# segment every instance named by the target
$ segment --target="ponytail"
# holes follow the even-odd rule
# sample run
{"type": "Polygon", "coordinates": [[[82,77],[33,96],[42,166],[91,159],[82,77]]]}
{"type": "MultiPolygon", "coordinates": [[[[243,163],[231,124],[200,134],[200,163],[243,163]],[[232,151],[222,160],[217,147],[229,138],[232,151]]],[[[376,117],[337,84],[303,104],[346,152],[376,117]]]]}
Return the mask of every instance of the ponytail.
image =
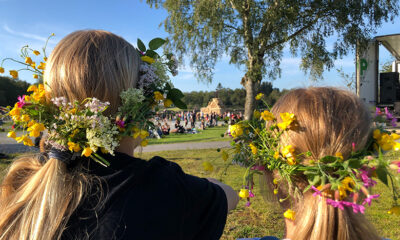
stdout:
{"type": "Polygon", "coordinates": [[[306,194],[301,202],[299,202],[297,206],[295,225],[293,231],[296,234],[291,234],[291,240],[318,240],[322,239],[327,240],[334,240],[338,239],[345,240],[350,240],[354,239],[363,240],[379,240],[381,239],[375,229],[367,220],[363,214],[354,213],[351,208],[344,208],[344,211],[327,204],[326,199],[313,196],[310,194],[306,194]]]}
{"type": "Polygon", "coordinates": [[[63,231],[71,215],[78,206],[86,191],[88,185],[88,178],[82,172],[76,171],[69,171],[64,163],[56,159],[51,158],[44,162],[38,157],[23,157],[13,162],[2,182],[0,193],[0,240],[16,239],[31,240],[60,239],[63,231]]]}

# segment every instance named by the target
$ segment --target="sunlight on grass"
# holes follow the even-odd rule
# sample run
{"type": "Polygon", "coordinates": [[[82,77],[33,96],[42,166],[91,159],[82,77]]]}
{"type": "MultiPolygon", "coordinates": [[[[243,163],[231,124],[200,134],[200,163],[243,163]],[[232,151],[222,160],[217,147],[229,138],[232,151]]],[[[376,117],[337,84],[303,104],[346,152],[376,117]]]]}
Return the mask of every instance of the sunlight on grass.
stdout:
{"type": "Polygon", "coordinates": [[[224,126],[220,126],[218,127],[208,128],[204,130],[200,130],[200,132],[196,134],[192,134],[172,133],[160,139],[149,139],[149,143],[150,145],[155,144],[168,144],[173,143],[196,142],[207,142],[224,141],[228,141],[232,139],[228,137],[224,137],[224,134],[228,127],[224,126]]]}

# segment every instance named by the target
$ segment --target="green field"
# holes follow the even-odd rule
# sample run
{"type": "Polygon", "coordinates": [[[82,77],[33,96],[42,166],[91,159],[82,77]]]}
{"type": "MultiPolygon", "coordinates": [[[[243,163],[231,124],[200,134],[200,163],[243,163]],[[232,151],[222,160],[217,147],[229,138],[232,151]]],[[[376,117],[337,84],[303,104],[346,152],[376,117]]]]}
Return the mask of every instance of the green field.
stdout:
{"type": "MultiPolygon", "coordinates": [[[[236,209],[229,215],[222,239],[232,239],[248,237],[258,237],[271,235],[283,238],[284,231],[284,224],[281,209],[277,203],[269,202],[265,202],[259,193],[258,181],[256,181],[255,192],[256,196],[252,202],[251,207],[245,207],[245,201],[241,200],[236,209]]],[[[228,170],[226,175],[222,175],[225,168],[225,164],[221,158],[221,154],[215,150],[170,151],[151,153],[143,153],[138,156],[147,159],[157,155],[164,157],[179,164],[187,173],[202,177],[211,177],[221,179],[236,190],[241,189],[244,170],[237,166],[231,166],[228,170]],[[214,166],[214,170],[211,174],[204,171],[202,165],[202,161],[210,161],[214,166]]],[[[380,183],[375,188],[374,194],[379,193],[381,197],[366,209],[367,218],[374,224],[381,236],[395,240],[400,238],[400,229],[398,226],[400,222],[400,216],[391,215],[387,214],[387,210],[390,209],[392,202],[389,189],[384,185],[380,183]]]]}
{"type": "MultiPolygon", "coordinates": [[[[258,237],[270,235],[277,236],[282,238],[284,233],[284,223],[281,210],[278,204],[273,202],[265,202],[259,192],[259,188],[258,181],[256,181],[255,192],[256,196],[252,201],[251,207],[245,207],[245,201],[241,200],[236,209],[229,214],[222,239],[231,240],[238,238],[253,237],[258,237]]],[[[230,166],[224,175],[226,163],[221,159],[221,153],[214,149],[202,150],[170,151],[146,153],[142,153],[136,156],[145,159],[149,159],[154,156],[161,156],[180,165],[186,173],[202,177],[212,177],[221,180],[227,184],[232,186],[235,190],[239,190],[242,186],[242,177],[245,169],[235,166],[230,166]],[[214,166],[214,171],[210,173],[204,171],[202,164],[205,161],[210,161],[214,166]]],[[[379,193],[381,196],[378,201],[374,201],[371,207],[366,208],[367,218],[374,224],[381,236],[395,240],[400,238],[400,229],[398,226],[400,222],[400,216],[386,214],[392,203],[389,189],[384,185],[379,182],[375,189],[374,194],[379,193]]],[[[11,160],[0,160],[0,170],[4,170],[11,160]]],[[[399,154],[393,157],[398,159],[399,154]]]]}
{"type": "Polygon", "coordinates": [[[199,133],[195,134],[172,133],[160,139],[149,139],[149,143],[150,145],[155,144],[163,144],[191,142],[207,142],[224,141],[228,141],[232,139],[228,137],[224,137],[224,133],[226,132],[227,128],[226,126],[220,126],[216,127],[208,128],[204,130],[199,130],[199,133]]]}

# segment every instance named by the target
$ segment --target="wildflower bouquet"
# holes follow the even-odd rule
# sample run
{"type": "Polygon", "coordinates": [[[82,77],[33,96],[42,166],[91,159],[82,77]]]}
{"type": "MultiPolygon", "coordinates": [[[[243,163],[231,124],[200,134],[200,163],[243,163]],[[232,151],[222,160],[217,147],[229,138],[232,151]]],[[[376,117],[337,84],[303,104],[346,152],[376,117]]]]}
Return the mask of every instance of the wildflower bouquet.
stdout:
{"type": "MultiPolygon", "coordinates": [[[[371,200],[378,198],[380,194],[370,195],[371,188],[376,184],[376,177],[389,187],[389,183],[393,191],[394,204],[399,197],[398,188],[398,183],[389,167],[399,169],[400,161],[394,162],[384,157],[382,151],[400,150],[400,143],[394,141],[400,138],[397,134],[388,132],[381,129],[375,129],[371,138],[364,149],[356,152],[354,143],[352,147],[353,151],[348,159],[344,160],[342,154],[338,152],[333,156],[326,156],[318,160],[311,160],[311,152],[298,153],[295,146],[283,144],[281,137],[286,131],[299,131],[299,124],[294,114],[285,112],[275,116],[268,110],[260,112],[256,110],[253,115],[253,119],[240,122],[230,127],[229,131],[234,140],[231,144],[233,152],[232,163],[240,165],[247,169],[243,178],[243,187],[238,195],[247,200],[246,206],[250,206],[250,198],[255,196],[253,190],[254,183],[253,179],[255,174],[262,174],[263,170],[277,171],[282,178],[273,180],[273,187],[272,192],[277,195],[279,185],[284,183],[288,185],[289,193],[296,197],[300,197],[302,192],[313,191],[314,196],[323,197],[328,204],[338,208],[351,207],[354,212],[364,213],[365,206],[371,204],[371,200]],[[295,185],[293,179],[304,176],[307,180],[308,186],[301,190],[295,185]]],[[[290,209],[283,213],[285,217],[293,220],[295,215],[294,210],[290,209]]],[[[278,200],[282,202],[288,200],[292,204],[293,199],[288,196],[278,200]]],[[[223,150],[222,155],[225,161],[228,157],[228,153],[223,150]]],[[[263,95],[258,95],[255,99],[260,100],[263,95]]]]}
{"type": "MultiPolygon", "coordinates": [[[[51,91],[46,91],[45,83],[30,86],[27,91],[32,94],[18,97],[18,102],[12,107],[8,107],[8,114],[14,122],[12,130],[8,133],[9,137],[28,146],[34,146],[30,137],[38,137],[47,129],[47,143],[57,150],[70,152],[74,159],[78,156],[89,157],[105,166],[110,165],[105,158],[98,154],[99,150],[103,153],[113,155],[115,150],[123,136],[130,136],[141,139],[141,145],[146,147],[148,131],[153,125],[150,120],[162,103],[166,108],[172,104],[181,108],[187,108],[181,99],[183,95],[179,89],[173,88],[167,81],[161,81],[152,65],[158,63],[167,65],[172,73],[177,73],[175,60],[171,54],[166,55],[167,62],[165,63],[155,51],[164,44],[164,40],[157,38],[150,41],[148,50],[139,51],[143,62],[140,68],[139,88],[130,88],[120,94],[121,104],[115,116],[107,116],[103,113],[109,107],[109,102],[102,102],[95,98],[88,98],[82,101],[69,102],[65,97],[51,97],[51,91]],[[15,130],[18,126],[23,129],[22,135],[18,137],[15,130]],[[50,102],[45,100],[50,98],[50,102]]],[[[29,64],[20,62],[25,65],[27,69],[33,68],[31,59],[29,64]]],[[[38,79],[42,79],[43,71],[37,71],[38,79]]],[[[138,39],[138,44],[143,49],[144,44],[138,39]]],[[[27,51],[27,45],[23,51],[27,51]]],[[[38,52],[34,49],[32,53],[38,52]]],[[[18,72],[19,70],[12,70],[18,72]]]]}

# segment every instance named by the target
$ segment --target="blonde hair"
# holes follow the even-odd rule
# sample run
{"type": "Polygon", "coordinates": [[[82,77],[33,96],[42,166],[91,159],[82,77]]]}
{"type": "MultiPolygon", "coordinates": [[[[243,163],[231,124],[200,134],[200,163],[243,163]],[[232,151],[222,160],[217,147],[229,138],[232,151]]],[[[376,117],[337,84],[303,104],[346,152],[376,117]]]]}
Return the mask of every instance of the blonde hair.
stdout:
{"type": "MultiPolygon", "coordinates": [[[[101,184],[96,177],[87,175],[80,164],[72,169],[68,169],[65,163],[55,159],[47,159],[37,156],[27,156],[16,160],[12,163],[1,185],[0,194],[0,239],[42,240],[49,239],[60,239],[71,215],[95,184],[101,184]]],[[[101,100],[110,102],[108,113],[115,113],[120,103],[119,94],[126,89],[137,85],[140,59],[134,47],[120,37],[106,31],[92,30],[74,32],[65,37],[54,49],[48,60],[44,76],[45,85],[49,93],[48,98],[53,97],[66,96],[70,101],[77,100],[82,100],[88,97],[95,97],[101,100]]]]}
{"type": "MultiPolygon", "coordinates": [[[[285,144],[293,145],[298,153],[311,152],[312,156],[307,159],[302,159],[304,165],[309,160],[316,160],[328,155],[334,155],[339,152],[346,158],[350,155],[353,143],[358,150],[364,147],[370,134],[371,124],[370,114],[362,102],[353,94],[344,90],[324,87],[320,88],[298,89],[291,91],[277,101],[271,111],[277,116],[284,112],[294,113],[300,125],[299,131],[289,131],[282,137],[285,144]]],[[[322,199],[313,196],[310,190],[299,199],[283,183],[279,190],[280,194],[289,192],[295,202],[296,217],[292,240],[330,240],[339,239],[343,240],[358,239],[365,240],[380,239],[375,230],[362,214],[355,214],[348,208],[342,211],[329,205],[322,199]]],[[[297,176],[295,180],[296,186],[303,190],[307,184],[304,176],[297,176]]],[[[284,208],[288,208],[287,204],[283,204],[284,208]]]]}

